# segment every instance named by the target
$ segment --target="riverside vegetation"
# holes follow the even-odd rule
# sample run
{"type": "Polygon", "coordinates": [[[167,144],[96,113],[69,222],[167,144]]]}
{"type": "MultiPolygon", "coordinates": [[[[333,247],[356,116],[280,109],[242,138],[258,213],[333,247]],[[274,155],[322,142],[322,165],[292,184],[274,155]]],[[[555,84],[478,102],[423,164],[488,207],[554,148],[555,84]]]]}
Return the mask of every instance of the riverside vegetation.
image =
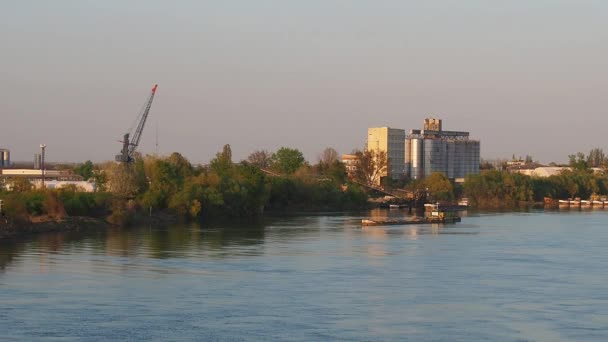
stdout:
{"type": "Polygon", "coordinates": [[[310,166],[299,150],[284,147],[272,154],[265,151],[255,151],[247,160],[233,163],[230,146],[226,145],[207,166],[195,166],[177,152],[167,157],[150,156],[140,157],[131,165],[111,163],[95,165],[89,161],[75,168],[75,172],[96,182],[98,191],[91,193],[81,192],[72,186],[54,190],[34,190],[28,180],[18,179],[12,180],[11,191],[0,194],[4,202],[6,215],[13,220],[22,222],[31,221],[33,217],[44,217],[57,220],[69,216],[90,216],[104,219],[113,224],[124,225],[136,222],[152,212],[156,216],[185,219],[201,219],[223,217],[253,217],[269,211],[331,211],[361,209],[367,205],[367,195],[358,185],[347,180],[344,166],[333,149],[326,149],[317,164],[310,166]]]}
{"type": "MultiPolygon", "coordinates": [[[[346,177],[345,166],[339,161],[337,152],[329,147],[324,151],[315,165],[308,164],[299,150],[283,147],[274,153],[255,151],[245,161],[233,163],[230,146],[226,145],[207,166],[193,165],[178,152],[166,157],[150,156],[140,157],[131,165],[111,163],[96,165],[88,161],[74,168],[74,172],[97,183],[97,191],[92,193],[81,192],[74,185],[55,190],[34,190],[28,180],[18,178],[11,181],[11,191],[1,192],[6,216],[15,222],[30,223],[38,218],[60,220],[68,216],[86,216],[99,218],[118,225],[126,225],[142,219],[152,213],[157,217],[199,220],[220,217],[254,217],[266,212],[305,211],[335,211],[363,209],[367,206],[368,194],[359,184],[373,182],[388,162],[388,158],[368,151],[354,153],[358,156],[360,168],[353,181],[346,177]]],[[[471,205],[480,209],[512,209],[523,203],[542,202],[544,197],[559,198],[577,197],[590,198],[608,194],[608,177],[603,173],[594,172],[590,167],[606,165],[602,151],[594,148],[588,157],[581,153],[570,157],[570,169],[548,178],[538,178],[496,169],[487,169],[465,178],[464,184],[454,184],[444,174],[435,173],[423,180],[384,184],[388,187],[403,187],[412,192],[424,192],[430,196],[429,200],[450,202],[461,197],[468,197],[471,205]]]]}

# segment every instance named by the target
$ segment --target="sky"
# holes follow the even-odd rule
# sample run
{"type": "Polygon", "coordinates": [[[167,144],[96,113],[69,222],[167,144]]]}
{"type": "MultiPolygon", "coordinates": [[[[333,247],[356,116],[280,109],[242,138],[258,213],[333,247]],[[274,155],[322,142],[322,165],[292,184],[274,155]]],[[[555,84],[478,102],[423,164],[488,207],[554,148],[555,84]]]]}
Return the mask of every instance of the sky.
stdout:
{"type": "Polygon", "coordinates": [[[481,141],[481,157],[488,159],[530,155],[542,162],[566,162],[567,155],[597,147],[606,149],[608,70],[608,1],[566,0],[459,1],[255,0],[209,1],[121,0],[0,0],[0,147],[10,148],[13,161],[31,161],[41,142],[47,145],[47,161],[111,161],[121,148],[119,141],[131,126],[154,83],[159,85],[139,149],[143,153],[161,153],[179,152],[195,163],[207,163],[226,144],[230,144],[236,161],[259,149],[276,150],[282,146],[300,149],[308,160],[314,163],[324,148],[332,147],[342,154],[364,147],[368,127],[388,126],[407,130],[420,128],[425,117],[443,118],[445,130],[469,131],[472,137],[481,141]]]}

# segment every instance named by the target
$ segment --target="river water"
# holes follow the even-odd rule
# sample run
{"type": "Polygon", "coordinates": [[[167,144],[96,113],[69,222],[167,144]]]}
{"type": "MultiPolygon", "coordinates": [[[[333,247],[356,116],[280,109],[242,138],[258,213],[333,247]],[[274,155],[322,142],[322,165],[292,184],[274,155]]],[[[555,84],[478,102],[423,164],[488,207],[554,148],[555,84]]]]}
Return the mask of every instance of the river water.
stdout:
{"type": "MultiPolygon", "coordinates": [[[[0,341],[122,341],[133,340],[158,341],[467,341],[607,341],[608,333],[608,211],[539,213],[470,214],[454,225],[417,225],[361,228],[360,219],[370,213],[268,218],[262,221],[203,226],[187,225],[162,228],[147,227],[38,235],[18,240],[0,241],[0,341]]],[[[401,216],[406,212],[376,210],[372,216],[401,216]]]]}

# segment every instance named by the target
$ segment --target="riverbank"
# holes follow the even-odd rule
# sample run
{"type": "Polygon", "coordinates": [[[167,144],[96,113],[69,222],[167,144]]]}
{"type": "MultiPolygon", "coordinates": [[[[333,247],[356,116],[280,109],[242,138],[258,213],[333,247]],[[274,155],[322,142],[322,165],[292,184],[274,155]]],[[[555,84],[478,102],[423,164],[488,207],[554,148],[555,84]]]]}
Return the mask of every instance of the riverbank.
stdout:
{"type": "Polygon", "coordinates": [[[110,224],[102,220],[90,217],[68,217],[59,220],[47,218],[38,218],[30,222],[17,222],[13,220],[5,219],[0,222],[0,239],[40,233],[53,232],[61,232],[78,231],[84,229],[104,229],[111,226],[110,224]]]}

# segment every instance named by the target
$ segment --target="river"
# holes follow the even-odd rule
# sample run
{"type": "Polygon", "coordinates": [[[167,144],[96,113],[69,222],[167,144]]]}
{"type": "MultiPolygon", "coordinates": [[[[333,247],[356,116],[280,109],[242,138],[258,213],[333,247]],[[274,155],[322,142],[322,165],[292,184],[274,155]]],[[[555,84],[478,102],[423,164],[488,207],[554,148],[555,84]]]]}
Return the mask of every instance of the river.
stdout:
{"type": "MultiPolygon", "coordinates": [[[[132,340],[159,341],[475,341],[606,341],[608,334],[608,211],[582,212],[546,212],[470,214],[454,225],[417,225],[361,228],[361,214],[308,215],[265,219],[261,221],[199,226],[195,224],[158,228],[145,227],[37,235],[16,240],[0,240],[0,341],[121,341],[132,340]]],[[[375,210],[373,216],[401,216],[406,212],[375,210]]]]}

